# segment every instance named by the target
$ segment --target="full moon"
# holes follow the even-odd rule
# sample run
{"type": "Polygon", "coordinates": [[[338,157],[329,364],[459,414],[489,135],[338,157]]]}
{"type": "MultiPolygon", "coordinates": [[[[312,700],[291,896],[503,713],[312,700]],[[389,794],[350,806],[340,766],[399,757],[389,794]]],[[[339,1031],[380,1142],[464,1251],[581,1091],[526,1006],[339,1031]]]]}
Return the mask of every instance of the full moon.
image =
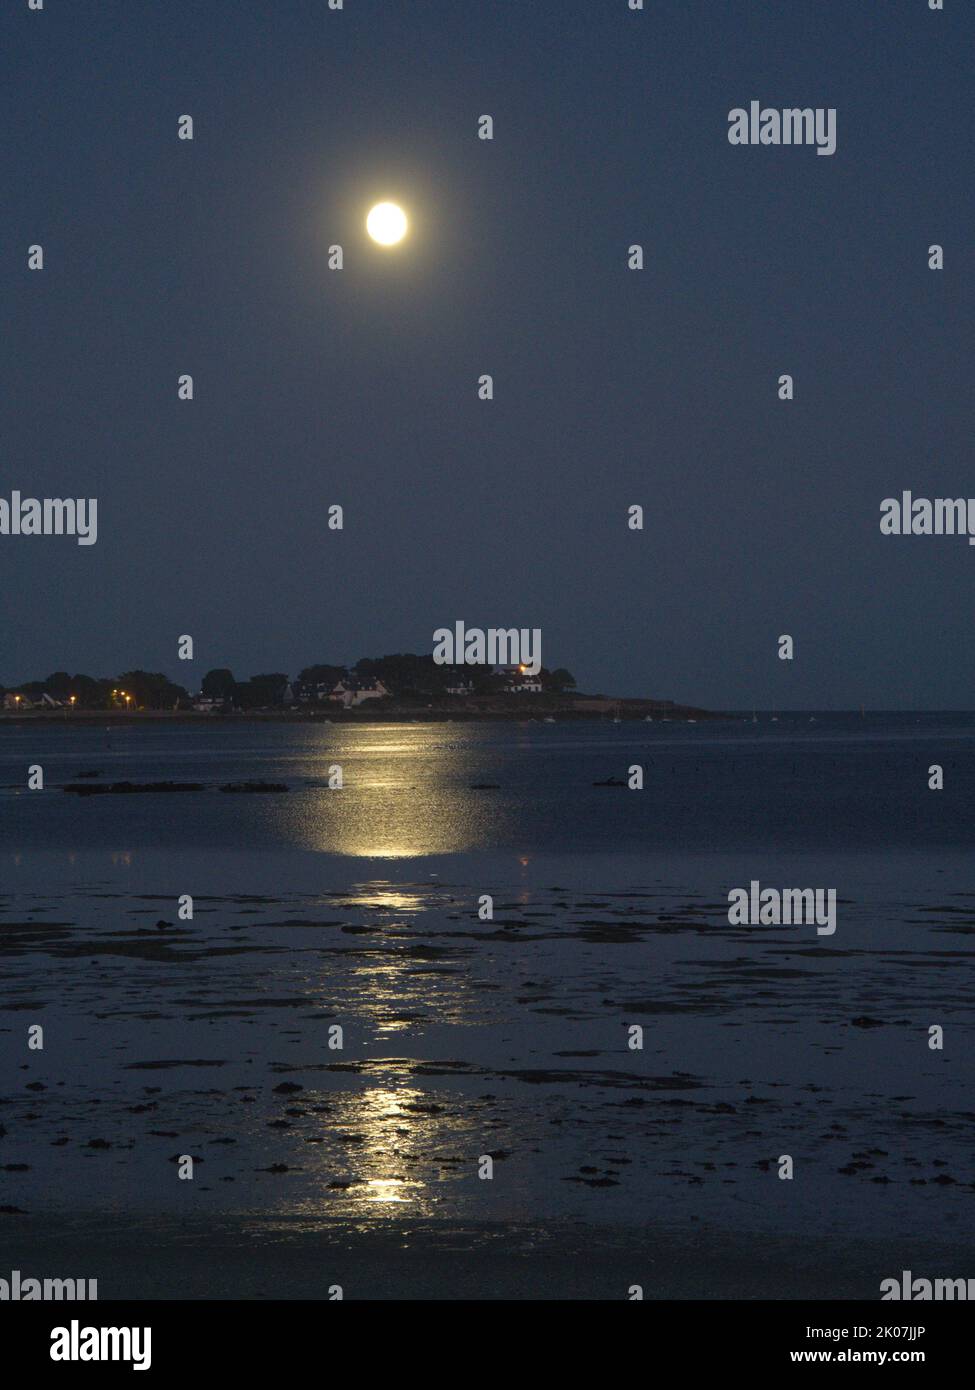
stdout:
{"type": "Polygon", "coordinates": [[[407,229],[407,218],[402,209],[394,203],[385,202],[375,205],[369,212],[366,221],[367,232],[373,240],[382,245],[394,245],[402,239],[407,229]]]}

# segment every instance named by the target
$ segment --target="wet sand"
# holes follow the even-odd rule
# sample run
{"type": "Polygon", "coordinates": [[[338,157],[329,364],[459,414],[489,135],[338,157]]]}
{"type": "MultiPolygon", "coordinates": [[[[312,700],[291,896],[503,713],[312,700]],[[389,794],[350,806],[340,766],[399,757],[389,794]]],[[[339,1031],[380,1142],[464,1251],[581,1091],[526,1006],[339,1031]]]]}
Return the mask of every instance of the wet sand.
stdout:
{"type": "Polygon", "coordinates": [[[971,1266],[971,1247],[957,1242],[788,1238],[713,1230],[540,1224],[482,1225],[438,1222],[322,1223],[254,1216],[229,1219],[156,1219],[109,1227],[95,1220],[63,1222],[23,1218],[17,1228],[0,1226],[0,1269],[98,1280],[98,1299],[244,1299],[329,1300],[338,1286],[344,1299],[532,1299],[629,1300],[636,1284],[645,1300],[879,1300],[881,1280],[911,1269],[917,1274],[955,1274],[971,1266]]]}
{"type": "MultiPolygon", "coordinates": [[[[201,752],[188,733],[155,761],[101,748],[132,779],[285,780],[308,784],[289,796],[92,797],[0,797],[25,849],[4,853],[0,905],[4,990],[0,1041],[0,1270],[71,1258],[36,1273],[96,1277],[134,1297],[182,1287],[230,1296],[311,1296],[335,1261],[360,1296],[454,1293],[616,1297],[649,1266],[656,1297],[876,1297],[879,1281],[904,1269],[968,1278],[975,1211],[975,1114],[970,1085],[975,885],[966,848],[936,826],[943,843],[888,846],[888,821],[869,822],[871,784],[900,775],[895,741],[864,745],[846,776],[858,846],[836,848],[836,823],[803,849],[795,816],[782,846],[768,851],[766,787],[778,787],[780,818],[800,788],[807,826],[815,825],[836,740],[779,737],[749,756],[756,818],[722,838],[742,746],[667,734],[651,800],[591,784],[633,755],[629,733],[536,732],[464,734],[470,743],[402,729],[361,737],[346,791],[325,790],[326,748],[311,763],[305,745],[201,752]],[[726,891],[755,877],[764,883],[837,885],[839,929],[729,926],[726,891]],[[566,852],[565,806],[584,840],[623,840],[622,852],[566,852]],[[178,917],[178,894],[193,893],[193,919],[178,917]],[[28,1028],[44,1027],[44,1051],[28,1049],[28,1028]],[[493,920],[477,916],[482,893],[494,896],[493,920]],[[512,853],[515,831],[542,849],[512,853]],[[933,1024],[945,1029],[943,1050],[927,1046],[933,1024]],[[682,849],[684,838],[711,843],[708,854],[682,849]],[[184,1155],[194,1159],[192,1180],[179,1177],[184,1155]]],[[[90,749],[77,766],[100,766],[90,749]]]]}
{"type": "Polygon", "coordinates": [[[412,1218],[488,1224],[502,1220],[655,1225],[663,1218],[798,1239],[887,1229],[936,1241],[970,1228],[975,1200],[971,1153],[975,1119],[965,1077],[925,1044],[929,1019],[945,1021],[955,1049],[967,1008],[972,955],[955,944],[975,927],[974,901],[900,906],[900,933],[852,900],[843,905],[848,946],[797,928],[729,929],[717,900],[654,884],[595,896],[556,887],[498,895],[493,922],[476,919],[476,885],[372,882],[324,893],[198,895],[193,922],[178,921],[171,899],[95,888],[72,897],[37,895],[26,918],[0,899],[7,980],[0,1155],[3,1204],[28,1214],[98,1210],[148,1216],[265,1213],[311,1222],[412,1218]],[[43,1053],[16,1047],[19,1034],[36,1021],[49,1028],[43,1053]],[[183,1153],[196,1160],[192,1182],[179,1181],[174,1170],[183,1153]],[[777,1177],[782,1154],[793,1157],[796,1179],[777,1177]],[[634,1023],[645,1029],[642,1051],[627,1045],[634,1023]],[[494,1160],[491,1181],[477,1176],[483,1155],[494,1160]]]}

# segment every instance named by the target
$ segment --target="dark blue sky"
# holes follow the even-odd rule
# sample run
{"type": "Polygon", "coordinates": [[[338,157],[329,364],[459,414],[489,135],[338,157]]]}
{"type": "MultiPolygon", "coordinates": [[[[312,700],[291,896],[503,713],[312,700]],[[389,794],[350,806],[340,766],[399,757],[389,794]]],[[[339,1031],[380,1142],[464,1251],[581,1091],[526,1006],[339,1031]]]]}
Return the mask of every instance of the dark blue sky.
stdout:
{"type": "Polygon", "coordinates": [[[975,550],[958,538],[882,538],[878,506],[886,495],[972,496],[972,5],[955,0],[933,14],[924,0],[651,0],[642,14],[618,0],[352,0],[337,14],[322,0],[49,0],[41,14],[9,0],[2,13],[3,197],[2,494],[97,496],[100,539],[87,549],[65,538],[0,538],[0,681],[10,684],[60,668],[100,675],[143,664],[194,688],[209,667],[230,665],[238,676],[397,650],[430,651],[437,626],[540,626],[545,665],[567,665],[586,689],[728,707],[973,707],[975,550]],[[729,145],[728,111],[755,98],[767,106],[837,107],[838,152],[729,145]],[[415,223],[409,244],[384,255],[366,243],[361,222],[373,200],[400,199],[415,223]],[[193,666],[175,659],[180,633],[196,642],[193,666]],[[646,270],[626,270],[630,243],[645,245],[646,270]],[[26,270],[29,244],[44,244],[44,273],[26,270]],[[625,528],[630,503],[646,508],[643,534],[625,528]],[[778,634],[794,635],[796,661],[777,660],[778,634]],[[927,246],[945,245],[946,271],[927,269],[927,246]],[[496,400],[477,401],[477,377],[494,374],[496,400]],[[196,400],[176,400],[180,373],[193,373],[196,400]],[[341,274],[325,267],[330,242],[346,248],[341,274]],[[782,372],[795,375],[796,400],[776,399],[782,372]],[[327,530],[327,507],[345,506],[345,531],[327,530]],[[481,113],[495,117],[494,142],[475,138],[481,113]],[[195,117],[193,143],[176,139],[180,114],[195,117]]]}

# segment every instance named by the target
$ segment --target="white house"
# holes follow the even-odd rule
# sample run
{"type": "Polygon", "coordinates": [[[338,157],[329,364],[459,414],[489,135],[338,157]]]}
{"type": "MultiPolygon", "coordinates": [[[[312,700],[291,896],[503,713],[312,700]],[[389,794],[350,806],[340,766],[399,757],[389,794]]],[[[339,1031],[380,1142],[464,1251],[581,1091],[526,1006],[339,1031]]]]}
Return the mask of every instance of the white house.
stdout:
{"type": "Polygon", "coordinates": [[[364,681],[351,677],[339,681],[333,689],[331,698],[346,708],[355,707],[370,699],[387,698],[391,693],[380,680],[364,681]]]}
{"type": "Polygon", "coordinates": [[[325,702],[333,697],[334,687],[324,682],[300,682],[293,686],[298,702],[304,704],[325,702]]]}
{"type": "Polygon", "coordinates": [[[505,693],[541,693],[544,689],[539,675],[528,673],[522,665],[511,667],[495,667],[495,673],[505,678],[505,693]]]}

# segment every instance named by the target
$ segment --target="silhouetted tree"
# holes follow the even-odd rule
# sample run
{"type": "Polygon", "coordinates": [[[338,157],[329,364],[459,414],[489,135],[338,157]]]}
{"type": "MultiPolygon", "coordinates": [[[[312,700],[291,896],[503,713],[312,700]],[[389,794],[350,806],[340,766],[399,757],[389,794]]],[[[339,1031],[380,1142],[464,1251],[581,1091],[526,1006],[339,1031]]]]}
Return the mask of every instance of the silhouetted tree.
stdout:
{"type": "Polygon", "coordinates": [[[206,698],[222,700],[233,697],[236,687],[236,683],[232,671],[227,668],[215,668],[207,673],[202,680],[201,691],[206,698]]]}
{"type": "Polygon", "coordinates": [[[162,673],[146,672],[138,669],[120,674],[115,683],[116,688],[124,691],[133,697],[135,705],[140,708],[155,709],[174,709],[181,699],[188,699],[188,691],[172,682],[162,673]]]}
{"type": "Polygon", "coordinates": [[[237,685],[234,698],[243,708],[256,708],[274,706],[282,704],[285,690],[289,682],[287,675],[281,673],[255,674],[247,682],[237,685]]]}
{"type": "Polygon", "coordinates": [[[314,664],[305,668],[299,673],[298,680],[309,685],[328,685],[333,686],[347,674],[344,666],[328,664],[314,664]]]}

